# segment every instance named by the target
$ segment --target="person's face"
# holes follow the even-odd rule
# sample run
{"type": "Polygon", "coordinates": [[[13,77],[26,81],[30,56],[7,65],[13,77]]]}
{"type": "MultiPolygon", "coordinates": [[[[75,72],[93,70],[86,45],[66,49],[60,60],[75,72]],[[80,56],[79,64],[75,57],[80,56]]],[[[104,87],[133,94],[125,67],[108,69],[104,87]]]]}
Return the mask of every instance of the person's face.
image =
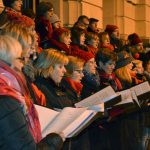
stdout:
{"type": "Polygon", "coordinates": [[[50,20],[50,19],[53,15],[53,8],[49,10],[44,14],[46,15],[44,15],[46,20],[50,20]]]}
{"type": "Polygon", "coordinates": [[[136,45],[136,49],[139,51],[137,52],[143,52],[143,43],[139,43],[136,45]]]}
{"type": "Polygon", "coordinates": [[[135,71],[136,69],[136,73],[141,74],[145,73],[144,72],[144,69],[142,65],[143,64],[138,64],[140,65],[136,66],[135,71]]]}
{"type": "Polygon", "coordinates": [[[24,65],[23,62],[23,58],[21,57],[22,51],[20,51],[18,52],[16,57],[12,63],[12,67],[14,67],[20,70],[21,71],[24,65]]]}
{"type": "Polygon", "coordinates": [[[93,31],[97,31],[98,27],[97,29],[98,23],[99,22],[92,22],[94,23],[90,24],[90,26],[93,31]]]}
{"type": "Polygon", "coordinates": [[[86,18],[85,17],[82,21],[82,25],[86,28],[87,28],[89,24],[89,20],[86,18]]]}
{"type": "Polygon", "coordinates": [[[89,73],[92,74],[96,74],[96,68],[97,66],[94,58],[91,58],[89,61],[88,60],[84,66],[84,70],[89,73]]]}
{"type": "Polygon", "coordinates": [[[83,34],[85,33],[81,34],[80,39],[80,45],[84,45],[85,39],[85,34],[83,34]]]}
{"type": "Polygon", "coordinates": [[[73,71],[71,78],[73,80],[76,82],[81,82],[81,81],[84,76],[83,72],[83,68],[79,68],[79,69],[73,71]]]}
{"type": "Polygon", "coordinates": [[[68,48],[70,47],[71,39],[71,35],[70,34],[66,35],[63,34],[61,37],[60,41],[65,44],[66,44],[68,48]]]}
{"type": "Polygon", "coordinates": [[[61,81],[64,75],[64,74],[66,71],[64,64],[56,64],[53,69],[53,70],[50,75],[51,75],[52,80],[57,84],[59,84],[61,81]]]}
{"type": "Polygon", "coordinates": [[[110,60],[104,64],[101,62],[100,64],[101,68],[106,74],[110,74],[113,73],[114,68],[115,70],[115,65],[116,65],[115,61],[110,60]]]}
{"type": "Polygon", "coordinates": [[[34,45],[32,45],[32,41],[31,37],[29,37],[28,42],[26,45],[26,46],[23,50],[21,56],[23,59],[24,57],[24,64],[28,63],[30,56],[33,52],[33,50],[34,50],[32,46],[34,45]]]}
{"type": "Polygon", "coordinates": [[[102,37],[102,41],[104,45],[109,45],[110,43],[110,39],[108,33],[107,35],[103,35],[102,37]]]}
{"type": "Polygon", "coordinates": [[[150,72],[150,64],[148,64],[146,68],[146,70],[149,74],[150,72]]]}
{"type": "Polygon", "coordinates": [[[89,42],[89,44],[93,46],[94,48],[98,48],[99,40],[99,38],[97,37],[93,37],[89,42]]]}
{"type": "Polygon", "coordinates": [[[21,8],[23,3],[22,4],[22,0],[15,0],[17,1],[13,1],[15,2],[11,5],[14,10],[18,12],[21,12],[21,8]]]}
{"type": "Polygon", "coordinates": [[[62,27],[61,26],[61,22],[59,21],[54,23],[53,22],[53,27],[54,29],[62,27]]]}
{"type": "Polygon", "coordinates": [[[119,33],[119,29],[115,29],[114,32],[113,31],[111,36],[118,39],[120,35],[119,33]]]}

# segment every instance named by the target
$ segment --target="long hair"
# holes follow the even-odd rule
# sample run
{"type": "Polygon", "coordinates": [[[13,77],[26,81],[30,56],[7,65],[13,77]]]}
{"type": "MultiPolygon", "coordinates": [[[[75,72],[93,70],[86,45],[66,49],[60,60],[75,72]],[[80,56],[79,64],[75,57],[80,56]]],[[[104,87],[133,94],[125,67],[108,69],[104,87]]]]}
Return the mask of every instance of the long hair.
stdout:
{"type": "Polygon", "coordinates": [[[131,84],[132,83],[132,79],[129,71],[127,67],[125,66],[120,68],[119,68],[115,70],[115,71],[116,76],[121,80],[119,81],[124,81],[130,83],[131,84]]]}

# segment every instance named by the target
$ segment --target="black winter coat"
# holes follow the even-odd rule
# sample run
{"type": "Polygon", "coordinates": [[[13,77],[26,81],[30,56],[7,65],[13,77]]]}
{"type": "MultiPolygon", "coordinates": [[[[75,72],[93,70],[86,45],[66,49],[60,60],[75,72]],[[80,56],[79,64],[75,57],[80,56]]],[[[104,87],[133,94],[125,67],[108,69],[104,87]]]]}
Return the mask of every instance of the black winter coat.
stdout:
{"type": "Polygon", "coordinates": [[[35,82],[35,83],[39,89],[43,92],[46,98],[46,107],[53,109],[55,108],[62,109],[65,107],[74,107],[73,102],[68,98],[66,92],[65,94],[65,89],[60,86],[57,86],[52,79],[49,78],[47,79],[40,77],[38,77],[35,82]]]}

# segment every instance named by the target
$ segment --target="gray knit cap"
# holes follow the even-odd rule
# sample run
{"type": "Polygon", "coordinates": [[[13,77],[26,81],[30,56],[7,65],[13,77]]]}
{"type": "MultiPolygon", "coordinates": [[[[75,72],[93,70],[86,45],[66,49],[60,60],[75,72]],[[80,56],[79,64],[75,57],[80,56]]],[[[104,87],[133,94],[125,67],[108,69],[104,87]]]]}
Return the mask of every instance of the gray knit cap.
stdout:
{"type": "Polygon", "coordinates": [[[53,25],[53,23],[60,22],[60,21],[59,17],[55,14],[53,14],[53,15],[50,19],[50,21],[53,25]]]}

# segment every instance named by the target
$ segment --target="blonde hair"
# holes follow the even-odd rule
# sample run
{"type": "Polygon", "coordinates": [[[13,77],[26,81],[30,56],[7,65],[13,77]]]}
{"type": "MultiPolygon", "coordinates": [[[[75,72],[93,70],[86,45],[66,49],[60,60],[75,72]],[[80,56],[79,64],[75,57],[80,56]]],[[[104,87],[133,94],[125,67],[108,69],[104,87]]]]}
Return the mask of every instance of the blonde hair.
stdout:
{"type": "Polygon", "coordinates": [[[7,35],[0,35],[0,59],[1,59],[10,64],[14,63],[13,62],[16,58],[21,56],[22,50],[20,43],[15,39],[7,35]]]}
{"type": "Polygon", "coordinates": [[[33,33],[29,32],[26,28],[24,28],[20,25],[18,25],[14,23],[10,23],[6,25],[3,29],[1,33],[3,35],[7,35],[11,36],[20,42],[20,43],[22,47],[22,49],[25,49],[26,48],[30,38],[32,39],[31,34],[33,33]]]}
{"type": "Polygon", "coordinates": [[[127,67],[128,66],[124,66],[124,67],[119,68],[115,70],[115,73],[118,78],[123,81],[125,81],[129,83],[132,83],[132,79],[129,71],[127,67]]]}
{"type": "Polygon", "coordinates": [[[143,61],[135,59],[136,60],[131,61],[135,64],[136,68],[137,66],[141,66],[143,63],[143,61]]]}
{"type": "Polygon", "coordinates": [[[72,56],[68,56],[69,62],[66,66],[65,69],[66,67],[66,75],[67,77],[71,77],[71,76],[75,70],[80,70],[78,69],[83,68],[84,62],[85,61],[77,57],[72,56]]]}
{"type": "Polygon", "coordinates": [[[60,52],[57,50],[50,48],[49,49],[43,50],[40,54],[37,60],[35,61],[34,66],[37,69],[37,73],[42,76],[46,78],[50,76],[50,74],[53,70],[55,65],[58,64],[65,64],[65,66],[68,62],[68,58],[65,54],[60,52]]]}

